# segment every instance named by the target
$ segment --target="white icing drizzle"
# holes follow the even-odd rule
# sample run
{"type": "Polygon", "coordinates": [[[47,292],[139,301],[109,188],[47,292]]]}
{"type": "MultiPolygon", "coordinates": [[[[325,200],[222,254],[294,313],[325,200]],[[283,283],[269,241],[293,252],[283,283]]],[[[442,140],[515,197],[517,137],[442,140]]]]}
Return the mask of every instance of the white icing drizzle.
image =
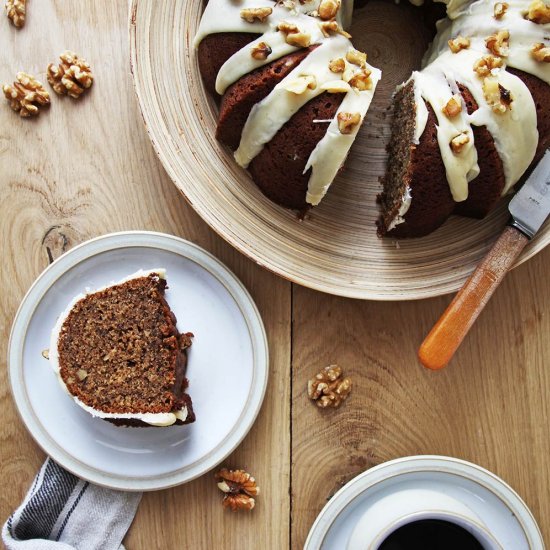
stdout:
{"type": "Polygon", "coordinates": [[[388,226],[387,231],[391,231],[398,225],[405,222],[404,216],[408,211],[410,207],[412,199],[411,189],[407,186],[404,193],[402,197],[402,202],[398,211],[395,217],[388,226]]]}
{"type": "Polygon", "coordinates": [[[376,85],[381,77],[381,71],[367,64],[367,68],[372,71],[370,77],[373,84],[372,89],[359,92],[353,90],[347,93],[339,107],[335,116],[330,122],[324,137],[320,140],[311,154],[304,169],[304,173],[311,168],[312,172],[308,184],[306,202],[315,206],[322,200],[344,161],[354,141],[361,125],[356,126],[350,134],[342,134],[339,129],[337,117],[340,112],[360,113],[362,121],[370,106],[376,85]]]}
{"type": "Polygon", "coordinates": [[[56,374],[59,382],[62,388],[75,402],[79,406],[93,416],[104,419],[128,419],[139,420],[147,424],[154,426],[167,426],[172,425],[179,419],[183,421],[187,418],[188,412],[186,406],[178,411],[163,413],[110,413],[95,409],[85,404],[76,397],[71,394],[61,376],[60,372],[58,342],[61,330],[64,323],[74,306],[81,300],[92,294],[103,291],[112,286],[124,283],[137,278],[147,277],[152,274],[157,274],[160,278],[165,279],[166,270],[163,268],[145,270],[140,270],[133,274],[115,283],[98,288],[94,290],[87,289],[82,293],[73,298],[64,311],[58,318],[50,337],[49,359],[51,366],[56,374]]]}

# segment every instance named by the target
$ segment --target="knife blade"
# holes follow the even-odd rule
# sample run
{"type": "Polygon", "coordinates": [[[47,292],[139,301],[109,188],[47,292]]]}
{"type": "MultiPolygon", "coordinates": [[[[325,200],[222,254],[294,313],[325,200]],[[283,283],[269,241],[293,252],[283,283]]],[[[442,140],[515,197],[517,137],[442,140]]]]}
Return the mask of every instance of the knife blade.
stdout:
{"type": "Polygon", "coordinates": [[[463,286],[420,346],[418,354],[420,360],[425,367],[435,370],[445,367],[451,359],[475,321],[506,274],[528,242],[537,232],[550,214],[550,148],[509,204],[511,220],[492,248],[463,286]]]}
{"type": "Polygon", "coordinates": [[[525,183],[509,203],[509,210],[512,217],[511,225],[515,227],[522,232],[530,239],[536,234],[550,213],[550,150],[547,150],[545,154],[525,183]]]}

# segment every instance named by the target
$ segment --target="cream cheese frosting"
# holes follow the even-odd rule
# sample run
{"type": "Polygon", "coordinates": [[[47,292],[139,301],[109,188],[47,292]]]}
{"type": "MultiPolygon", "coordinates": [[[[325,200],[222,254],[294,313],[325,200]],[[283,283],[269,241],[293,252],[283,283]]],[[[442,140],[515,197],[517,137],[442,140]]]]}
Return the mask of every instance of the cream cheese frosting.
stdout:
{"type": "Polygon", "coordinates": [[[152,274],[157,274],[161,279],[166,279],[166,271],[163,267],[157,269],[141,270],[118,281],[93,290],[89,289],[73,298],[67,307],[58,318],[52,331],[50,339],[49,360],[52,367],[62,388],[74,401],[77,405],[95,417],[105,419],[124,419],[139,420],[147,424],[154,426],[169,426],[174,424],[178,420],[185,421],[188,412],[186,406],[178,411],[163,413],[110,413],[95,409],[85,404],[70,393],[61,376],[60,372],[58,342],[62,327],[73,308],[79,301],[94,293],[100,292],[112,286],[125,283],[131,280],[148,276],[152,274]]]}

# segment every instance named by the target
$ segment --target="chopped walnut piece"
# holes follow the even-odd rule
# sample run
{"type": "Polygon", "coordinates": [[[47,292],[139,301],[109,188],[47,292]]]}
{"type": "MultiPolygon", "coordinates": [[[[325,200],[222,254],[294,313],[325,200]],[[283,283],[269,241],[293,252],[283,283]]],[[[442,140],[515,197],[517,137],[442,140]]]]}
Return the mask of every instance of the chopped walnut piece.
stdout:
{"type": "Polygon", "coordinates": [[[42,357],[48,360],[49,360],[49,349],[46,349],[41,352],[42,357]]]}
{"type": "Polygon", "coordinates": [[[21,28],[24,26],[26,14],[26,0],[6,0],[5,7],[7,16],[16,28],[21,28]]]}
{"type": "Polygon", "coordinates": [[[78,369],[76,373],[78,379],[81,381],[85,380],[88,376],[88,372],[84,369],[78,369]]]}
{"type": "Polygon", "coordinates": [[[509,37],[510,39],[509,30],[503,29],[491,35],[485,39],[485,43],[488,50],[494,55],[504,57],[508,56],[509,50],[509,37]]]}
{"type": "Polygon", "coordinates": [[[330,93],[346,93],[351,90],[351,86],[346,82],[342,80],[333,80],[335,81],[324,82],[320,87],[320,89],[324,90],[330,93]]]}
{"type": "Polygon", "coordinates": [[[262,7],[258,8],[250,8],[242,9],[240,12],[240,17],[250,23],[253,23],[257,21],[261,22],[265,22],[272,13],[272,8],[268,7],[262,7]]]}
{"type": "Polygon", "coordinates": [[[350,49],[346,54],[346,60],[351,63],[357,65],[361,67],[366,67],[367,54],[363,52],[359,51],[355,49],[350,49]]]}
{"type": "Polygon", "coordinates": [[[6,98],[10,103],[10,107],[22,117],[27,117],[39,115],[39,106],[50,105],[50,97],[43,84],[34,78],[33,76],[20,71],[17,75],[17,79],[12,86],[8,85],[3,85],[3,91],[6,98]]]}
{"type": "Polygon", "coordinates": [[[354,73],[352,77],[347,81],[355,90],[361,91],[370,90],[372,87],[372,81],[370,77],[371,71],[365,68],[361,71],[357,73],[354,73]]]}
{"type": "Polygon", "coordinates": [[[286,90],[297,95],[303,94],[307,89],[316,89],[317,83],[315,76],[311,75],[302,75],[285,83],[281,86],[286,90]]]}
{"type": "Polygon", "coordinates": [[[318,10],[319,17],[325,21],[334,19],[335,18],[340,7],[340,0],[321,0],[318,10]]]}
{"type": "Polygon", "coordinates": [[[494,6],[494,18],[498,20],[500,20],[505,14],[509,6],[509,4],[505,2],[496,2],[494,6]]]}
{"type": "Polygon", "coordinates": [[[77,99],[88,89],[92,86],[94,78],[90,66],[84,58],[79,57],[76,53],[67,50],[60,55],[61,63],[57,66],[50,62],[47,68],[47,77],[48,81],[56,93],[62,95],[67,94],[71,97],[77,99]]]}
{"type": "Polygon", "coordinates": [[[502,85],[501,86],[496,78],[489,77],[484,79],[483,84],[483,88],[484,96],[488,104],[495,113],[500,114],[504,114],[510,107],[513,100],[509,90],[505,89],[502,85]]]}
{"type": "Polygon", "coordinates": [[[285,40],[287,44],[299,47],[308,47],[311,43],[311,37],[308,33],[300,32],[300,29],[296,25],[283,21],[278,25],[277,29],[285,34],[285,40]]]}
{"type": "Polygon", "coordinates": [[[297,32],[299,33],[291,33],[286,36],[286,42],[290,45],[304,48],[309,46],[311,43],[311,36],[307,33],[297,32]]]}
{"type": "Polygon", "coordinates": [[[550,63],[550,47],[546,46],[542,43],[538,43],[533,45],[530,51],[531,55],[536,61],[541,62],[550,63]]]}
{"type": "Polygon", "coordinates": [[[318,24],[324,36],[328,37],[333,34],[339,34],[349,39],[352,38],[350,34],[345,31],[340,27],[336,21],[325,21],[318,24]]]}
{"type": "Polygon", "coordinates": [[[455,38],[447,41],[450,49],[451,49],[452,53],[457,53],[463,49],[469,48],[471,43],[470,38],[464,37],[460,35],[455,38]]]}
{"type": "Polygon", "coordinates": [[[470,142],[470,138],[467,133],[463,132],[452,139],[450,143],[450,147],[455,154],[459,154],[462,150],[466,144],[470,142]]]}
{"type": "Polygon", "coordinates": [[[329,62],[329,70],[332,72],[336,73],[340,73],[344,71],[345,67],[345,60],[342,58],[336,58],[338,59],[334,59],[329,62]]]}
{"type": "Polygon", "coordinates": [[[243,510],[252,510],[255,505],[255,497],[261,492],[253,476],[242,470],[229,470],[224,468],[215,474],[215,479],[220,490],[225,493],[222,503],[225,508],[231,508],[232,511],[243,510]]]}
{"type": "Polygon", "coordinates": [[[473,69],[480,77],[484,77],[488,76],[493,73],[493,71],[502,67],[503,66],[503,62],[502,58],[489,55],[484,55],[483,57],[477,60],[474,64],[473,69]]]}
{"type": "MultiPolygon", "coordinates": [[[[313,378],[308,381],[308,397],[312,400],[316,401],[317,406],[321,408],[331,407],[336,408],[340,406],[343,400],[347,399],[352,387],[351,379],[347,378],[343,378],[342,369],[336,365],[331,365],[326,367],[313,378]]],[[[357,124],[360,120],[360,116],[357,112],[354,116],[349,113],[339,113],[338,117],[339,123],[341,114],[359,118],[357,124]]],[[[350,132],[341,132],[345,134],[350,132]]]]}
{"type": "Polygon", "coordinates": [[[460,94],[454,94],[449,100],[442,110],[445,115],[450,118],[453,118],[460,114],[462,110],[462,99],[460,94]]]}
{"type": "Polygon", "coordinates": [[[278,24],[277,29],[285,34],[297,33],[300,32],[298,27],[294,24],[290,23],[286,21],[282,21],[278,24]]]}
{"type": "Polygon", "coordinates": [[[255,59],[259,60],[263,60],[267,59],[272,52],[272,48],[264,42],[260,42],[255,46],[251,49],[251,56],[255,59]]]}
{"type": "Polygon", "coordinates": [[[538,24],[545,24],[550,23],[550,5],[548,5],[542,0],[533,0],[530,4],[527,12],[525,15],[526,19],[538,24]]]}

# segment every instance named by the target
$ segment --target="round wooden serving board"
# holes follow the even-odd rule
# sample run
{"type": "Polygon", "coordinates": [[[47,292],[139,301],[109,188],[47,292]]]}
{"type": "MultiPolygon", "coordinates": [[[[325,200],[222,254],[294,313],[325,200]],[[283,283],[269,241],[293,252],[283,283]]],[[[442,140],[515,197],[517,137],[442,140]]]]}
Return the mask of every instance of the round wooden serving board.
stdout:
{"type": "MultiPolygon", "coordinates": [[[[367,52],[370,63],[382,69],[383,75],[367,118],[352,149],[344,169],[335,181],[321,205],[313,209],[303,221],[298,220],[296,213],[277,206],[262,195],[245,171],[234,162],[231,152],[215,140],[216,104],[203,89],[193,42],[203,8],[201,1],[184,0],[180,1],[133,0],[130,10],[131,66],[138,98],[146,127],[161,161],[176,185],[206,222],[236,248],[263,266],[292,281],[328,293],[363,299],[390,300],[419,299],[457,291],[505,226],[508,215],[505,200],[490,216],[481,221],[454,217],[438,230],[425,238],[406,240],[378,239],[374,223],[378,215],[376,197],[381,189],[379,178],[383,175],[386,159],[385,147],[389,137],[391,95],[396,85],[406,79],[413,69],[418,67],[430,37],[422,23],[422,9],[376,0],[356,12],[351,32],[355,46],[367,52]]],[[[520,257],[519,264],[531,257],[547,245],[550,239],[550,227],[548,223],[520,257]]]]}

